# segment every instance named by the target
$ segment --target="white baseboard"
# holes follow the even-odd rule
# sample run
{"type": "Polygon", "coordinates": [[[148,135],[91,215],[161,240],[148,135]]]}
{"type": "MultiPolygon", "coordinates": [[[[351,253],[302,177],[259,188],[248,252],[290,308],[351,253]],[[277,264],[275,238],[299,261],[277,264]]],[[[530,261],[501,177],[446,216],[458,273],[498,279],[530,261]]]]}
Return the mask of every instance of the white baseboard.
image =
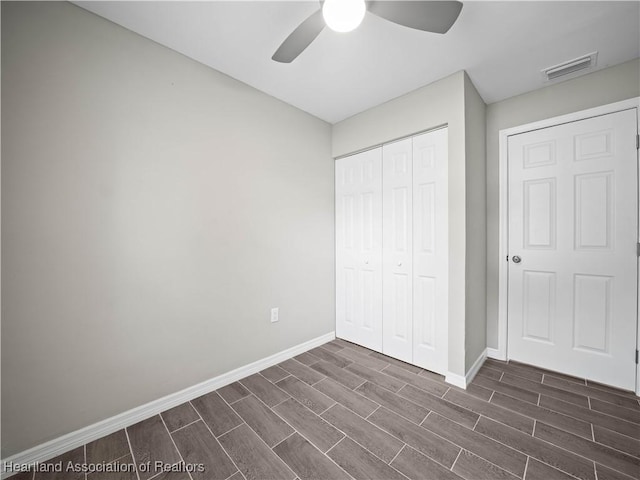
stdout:
{"type": "Polygon", "coordinates": [[[466,389],[466,382],[465,377],[462,376],[448,371],[445,377],[445,382],[446,382],[457,387],[464,389],[466,389]]]}
{"type": "Polygon", "coordinates": [[[493,359],[504,361],[506,361],[506,355],[498,349],[491,348],[487,348],[487,357],[493,359]]]}
{"type": "Polygon", "coordinates": [[[249,364],[161,398],[62,436],[2,460],[2,470],[0,478],[6,478],[14,473],[5,471],[5,466],[9,464],[18,465],[33,464],[49,460],[68,451],[103,437],[174,407],[208,393],[288,359],[335,339],[335,332],[331,332],[249,364]]]}
{"type": "Polygon", "coordinates": [[[480,369],[484,363],[487,357],[487,349],[485,349],[479,356],[466,374],[465,379],[466,384],[465,387],[471,383],[480,369]]]}
{"type": "Polygon", "coordinates": [[[447,372],[445,379],[446,382],[458,387],[464,389],[472,382],[478,371],[482,366],[484,362],[487,357],[487,349],[485,349],[476,360],[464,377],[462,376],[451,372],[447,372]]]}

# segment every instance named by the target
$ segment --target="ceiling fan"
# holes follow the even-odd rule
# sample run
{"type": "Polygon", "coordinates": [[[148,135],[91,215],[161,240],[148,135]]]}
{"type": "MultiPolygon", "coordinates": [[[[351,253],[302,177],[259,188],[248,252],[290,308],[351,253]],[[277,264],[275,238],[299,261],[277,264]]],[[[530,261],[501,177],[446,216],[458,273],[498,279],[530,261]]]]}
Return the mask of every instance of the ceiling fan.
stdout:
{"type": "Polygon", "coordinates": [[[320,0],[321,8],[306,19],[288,36],[272,56],[272,60],[282,63],[290,63],[307,48],[326,26],[338,32],[348,32],[358,27],[367,11],[382,18],[403,26],[424,31],[443,34],[447,32],[457,19],[462,8],[462,2],[452,0],[446,1],[416,0],[350,0],[320,0]]]}

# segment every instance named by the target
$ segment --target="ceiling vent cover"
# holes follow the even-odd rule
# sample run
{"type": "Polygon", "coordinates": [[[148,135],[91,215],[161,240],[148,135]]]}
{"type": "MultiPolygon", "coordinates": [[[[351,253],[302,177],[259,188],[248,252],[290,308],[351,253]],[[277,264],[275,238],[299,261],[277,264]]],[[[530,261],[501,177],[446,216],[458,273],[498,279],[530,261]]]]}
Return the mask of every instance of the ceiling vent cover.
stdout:
{"type": "Polygon", "coordinates": [[[567,75],[586,69],[593,68],[596,64],[598,52],[592,52],[592,53],[584,55],[560,64],[545,68],[541,72],[545,80],[548,81],[554,80],[560,77],[567,75]]]}

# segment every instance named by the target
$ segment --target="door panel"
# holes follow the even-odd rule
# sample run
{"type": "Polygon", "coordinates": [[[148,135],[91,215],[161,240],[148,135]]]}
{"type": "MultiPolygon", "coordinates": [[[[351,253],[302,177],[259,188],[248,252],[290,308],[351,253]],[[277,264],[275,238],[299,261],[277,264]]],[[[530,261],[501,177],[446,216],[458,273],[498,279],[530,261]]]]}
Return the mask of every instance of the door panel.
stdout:
{"type": "Polygon", "coordinates": [[[550,343],[553,344],[552,333],[552,329],[555,322],[556,302],[556,276],[555,272],[523,271],[523,321],[524,325],[523,332],[523,338],[550,343]]]}
{"type": "Polygon", "coordinates": [[[574,311],[573,324],[574,338],[573,347],[577,349],[588,350],[605,354],[610,354],[609,342],[612,310],[611,298],[613,278],[608,276],[586,275],[574,275],[574,311]]]}
{"type": "Polygon", "coordinates": [[[448,315],[448,142],[447,128],[445,128],[413,137],[413,298],[413,363],[433,371],[443,374],[447,373],[448,315]]]}
{"type": "Polygon", "coordinates": [[[613,193],[612,189],[614,180],[612,171],[579,175],[575,176],[575,199],[574,203],[576,228],[574,232],[575,236],[575,245],[577,250],[610,250],[613,246],[613,193]]]}
{"type": "Polygon", "coordinates": [[[556,183],[554,178],[524,182],[524,243],[526,248],[531,249],[554,249],[556,244],[556,183]]]}
{"type": "Polygon", "coordinates": [[[349,324],[355,324],[355,309],[356,287],[356,273],[354,268],[344,267],[339,270],[338,273],[342,287],[339,291],[344,295],[338,302],[342,307],[344,321],[349,324]]]}
{"type": "Polygon", "coordinates": [[[416,275],[415,279],[416,283],[415,293],[414,316],[415,321],[419,323],[414,330],[416,332],[414,345],[416,349],[422,347],[431,351],[435,350],[436,346],[436,299],[436,279],[432,277],[416,275]]]}
{"type": "Polygon", "coordinates": [[[635,389],[635,355],[637,318],[637,292],[638,172],[635,139],[637,131],[636,113],[634,109],[511,136],[508,141],[509,181],[509,248],[508,355],[512,359],[627,389],[635,389]],[[514,262],[514,255],[522,258],[519,263],[514,262]]]}
{"type": "Polygon", "coordinates": [[[412,139],[407,139],[383,146],[383,299],[383,353],[408,362],[412,362],[412,249],[412,139]]]}
{"type": "Polygon", "coordinates": [[[381,152],[381,148],[344,158],[336,161],[336,332],[337,336],[377,351],[382,351],[382,255],[381,152]]]}

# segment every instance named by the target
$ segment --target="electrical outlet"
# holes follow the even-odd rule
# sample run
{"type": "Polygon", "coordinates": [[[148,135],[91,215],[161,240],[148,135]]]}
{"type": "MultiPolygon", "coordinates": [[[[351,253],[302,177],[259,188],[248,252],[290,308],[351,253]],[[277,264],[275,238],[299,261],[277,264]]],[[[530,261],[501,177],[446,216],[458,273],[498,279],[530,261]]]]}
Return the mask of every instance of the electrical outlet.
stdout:
{"type": "Polygon", "coordinates": [[[277,307],[275,307],[271,309],[271,323],[274,323],[279,321],[279,308],[277,307]]]}

